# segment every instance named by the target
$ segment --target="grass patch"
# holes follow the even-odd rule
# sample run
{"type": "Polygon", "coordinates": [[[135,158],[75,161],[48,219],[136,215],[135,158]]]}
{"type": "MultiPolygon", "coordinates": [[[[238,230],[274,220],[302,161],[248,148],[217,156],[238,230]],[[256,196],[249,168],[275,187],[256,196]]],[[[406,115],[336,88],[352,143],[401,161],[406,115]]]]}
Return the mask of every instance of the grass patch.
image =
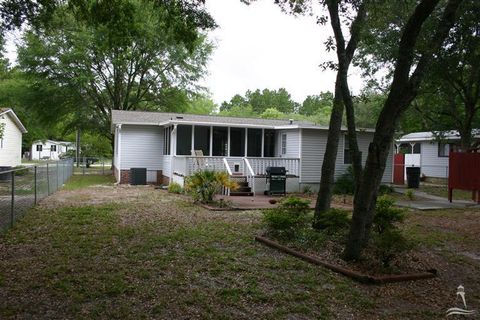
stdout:
{"type": "MultiPolygon", "coordinates": [[[[442,197],[447,199],[448,197],[448,188],[445,186],[429,186],[421,185],[420,190],[429,194],[436,196],[442,197]]],[[[472,192],[470,191],[458,190],[453,190],[453,200],[471,200],[472,198],[472,192]]]]}
{"type": "Polygon", "coordinates": [[[116,181],[112,175],[73,175],[66,183],[62,189],[69,190],[73,190],[77,189],[84,188],[95,185],[111,185],[116,181]]]}

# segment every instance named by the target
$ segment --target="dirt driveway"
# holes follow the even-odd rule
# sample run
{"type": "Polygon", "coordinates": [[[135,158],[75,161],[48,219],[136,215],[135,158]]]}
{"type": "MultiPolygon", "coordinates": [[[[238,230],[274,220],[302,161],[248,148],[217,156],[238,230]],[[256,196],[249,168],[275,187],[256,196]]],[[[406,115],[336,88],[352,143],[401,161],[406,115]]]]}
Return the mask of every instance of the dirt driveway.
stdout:
{"type": "Polygon", "coordinates": [[[439,277],[432,280],[377,286],[360,285],[323,269],[276,252],[253,241],[253,236],[261,231],[261,213],[257,211],[233,212],[211,212],[192,204],[188,197],[174,195],[148,187],[113,186],[109,185],[59,192],[45,199],[8,233],[0,237],[0,318],[31,319],[99,318],[218,319],[434,319],[443,318],[448,307],[459,306],[455,296],[456,287],[460,284],[466,286],[468,306],[480,310],[480,245],[477,238],[480,233],[480,211],[454,211],[410,212],[406,227],[407,234],[419,242],[418,250],[439,270],[439,277]]]}

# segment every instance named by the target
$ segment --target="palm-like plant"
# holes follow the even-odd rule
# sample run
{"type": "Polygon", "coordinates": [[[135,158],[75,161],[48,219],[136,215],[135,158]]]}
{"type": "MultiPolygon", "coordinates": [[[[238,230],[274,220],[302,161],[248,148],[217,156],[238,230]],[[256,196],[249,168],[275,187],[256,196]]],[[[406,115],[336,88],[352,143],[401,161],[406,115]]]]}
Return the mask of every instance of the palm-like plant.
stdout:
{"type": "Polygon", "coordinates": [[[208,170],[202,170],[196,172],[192,175],[187,178],[185,186],[186,190],[193,196],[195,200],[204,203],[212,203],[215,194],[219,193],[223,188],[228,188],[234,190],[238,188],[238,184],[230,179],[228,173],[224,172],[219,172],[208,170]]]}

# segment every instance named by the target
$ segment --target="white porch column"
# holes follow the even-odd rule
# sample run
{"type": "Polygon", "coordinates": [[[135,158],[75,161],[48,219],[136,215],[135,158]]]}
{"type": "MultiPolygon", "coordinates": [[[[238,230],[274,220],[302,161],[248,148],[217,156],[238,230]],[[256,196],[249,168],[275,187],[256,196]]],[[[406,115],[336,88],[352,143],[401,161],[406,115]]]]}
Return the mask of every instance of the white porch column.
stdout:
{"type": "Polygon", "coordinates": [[[213,156],[213,126],[210,126],[210,135],[209,140],[210,138],[209,151],[209,156],[213,156]]]}
{"type": "Polygon", "coordinates": [[[265,134],[265,130],[266,129],[262,128],[261,146],[261,156],[263,159],[264,155],[264,146],[265,142],[264,140],[265,134]]]}
{"type": "Polygon", "coordinates": [[[192,125],[191,141],[191,154],[193,154],[193,150],[195,150],[195,146],[194,144],[195,140],[194,137],[195,125],[192,125]]]}
{"type": "Polygon", "coordinates": [[[248,155],[248,128],[245,128],[245,145],[244,156],[247,157],[248,155]]]}
{"type": "Polygon", "coordinates": [[[230,134],[231,135],[230,131],[231,127],[228,127],[227,140],[227,156],[230,157],[230,144],[231,138],[230,134]]]}

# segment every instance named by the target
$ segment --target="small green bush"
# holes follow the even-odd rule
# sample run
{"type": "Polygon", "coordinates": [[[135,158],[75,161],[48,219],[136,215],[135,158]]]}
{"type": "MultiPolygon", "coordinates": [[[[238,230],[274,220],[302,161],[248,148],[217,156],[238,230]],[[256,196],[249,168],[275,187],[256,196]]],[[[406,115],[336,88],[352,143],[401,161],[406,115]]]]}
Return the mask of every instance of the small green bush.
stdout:
{"type": "Polygon", "coordinates": [[[277,208],[265,210],[263,219],[269,231],[290,237],[293,236],[298,229],[304,227],[308,224],[308,214],[310,210],[309,205],[310,201],[294,197],[288,197],[283,200],[277,208]]]}
{"type": "Polygon", "coordinates": [[[415,191],[412,189],[407,189],[405,193],[406,198],[413,201],[414,199],[415,201],[415,191]]]}
{"type": "Polygon", "coordinates": [[[381,234],[373,234],[372,238],[373,252],[376,257],[382,262],[383,267],[388,268],[393,260],[399,255],[411,249],[411,245],[404,237],[399,230],[393,229],[387,229],[381,234]]]}
{"type": "Polygon", "coordinates": [[[377,198],[375,215],[373,221],[372,230],[373,232],[371,242],[374,254],[382,263],[384,267],[388,267],[393,259],[410,248],[410,244],[404,237],[398,228],[398,224],[403,222],[405,219],[405,211],[402,209],[394,207],[395,201],[394,199],[386,195],[377,198]]]}
{"type": "Polygon", "coordinates": [[[170,193],[179,194],[183,193],[183,189],[181,185],[175,182],[171,182],[168,186],[168,192],[170,193]]]}
{"type": "Polygon", "coordinates": [[[373,227],[374,231],[380,234],[387,230],[391,230],[396,228],[395,224],[403,222],[405,218],[405,212],[403,209],[394,207],[395,201],[394,199],[386,195],[377,198],[376,209],[375,214],[373,222],[373,227]]]}
{"type": "Polygon", "coordinates": [[[383,195],[390,194],[394,192],[394,188],[392,186],[386,185],[380,185],[378,192],[379,195],[383,195]]]}
{"type": "Polygon", "coordinates": [[[348,214],[348,211],[340,209],[331,208],[327,211],[319,216],[315,222],[315,227],[324,230],[328,233],[336,233],[340,231],[345,230],[349,227],[351,221],[348,214]]]}
{"type": "Polygon", "coordinates": [[[314,192],[311,186],[307,185],[305,185],[302,190],[303,194],[309,196],[313,195],[314,193],[314,192]]]}
{"type": "Polygon", "coordinates": [[[334,191],[333,189],[334,194],[353,195],[355,191],[355,181],[353,171],[353,167],[349,166],[344,174],[341,175],[336,181],[334,187],[334,191]]]}

